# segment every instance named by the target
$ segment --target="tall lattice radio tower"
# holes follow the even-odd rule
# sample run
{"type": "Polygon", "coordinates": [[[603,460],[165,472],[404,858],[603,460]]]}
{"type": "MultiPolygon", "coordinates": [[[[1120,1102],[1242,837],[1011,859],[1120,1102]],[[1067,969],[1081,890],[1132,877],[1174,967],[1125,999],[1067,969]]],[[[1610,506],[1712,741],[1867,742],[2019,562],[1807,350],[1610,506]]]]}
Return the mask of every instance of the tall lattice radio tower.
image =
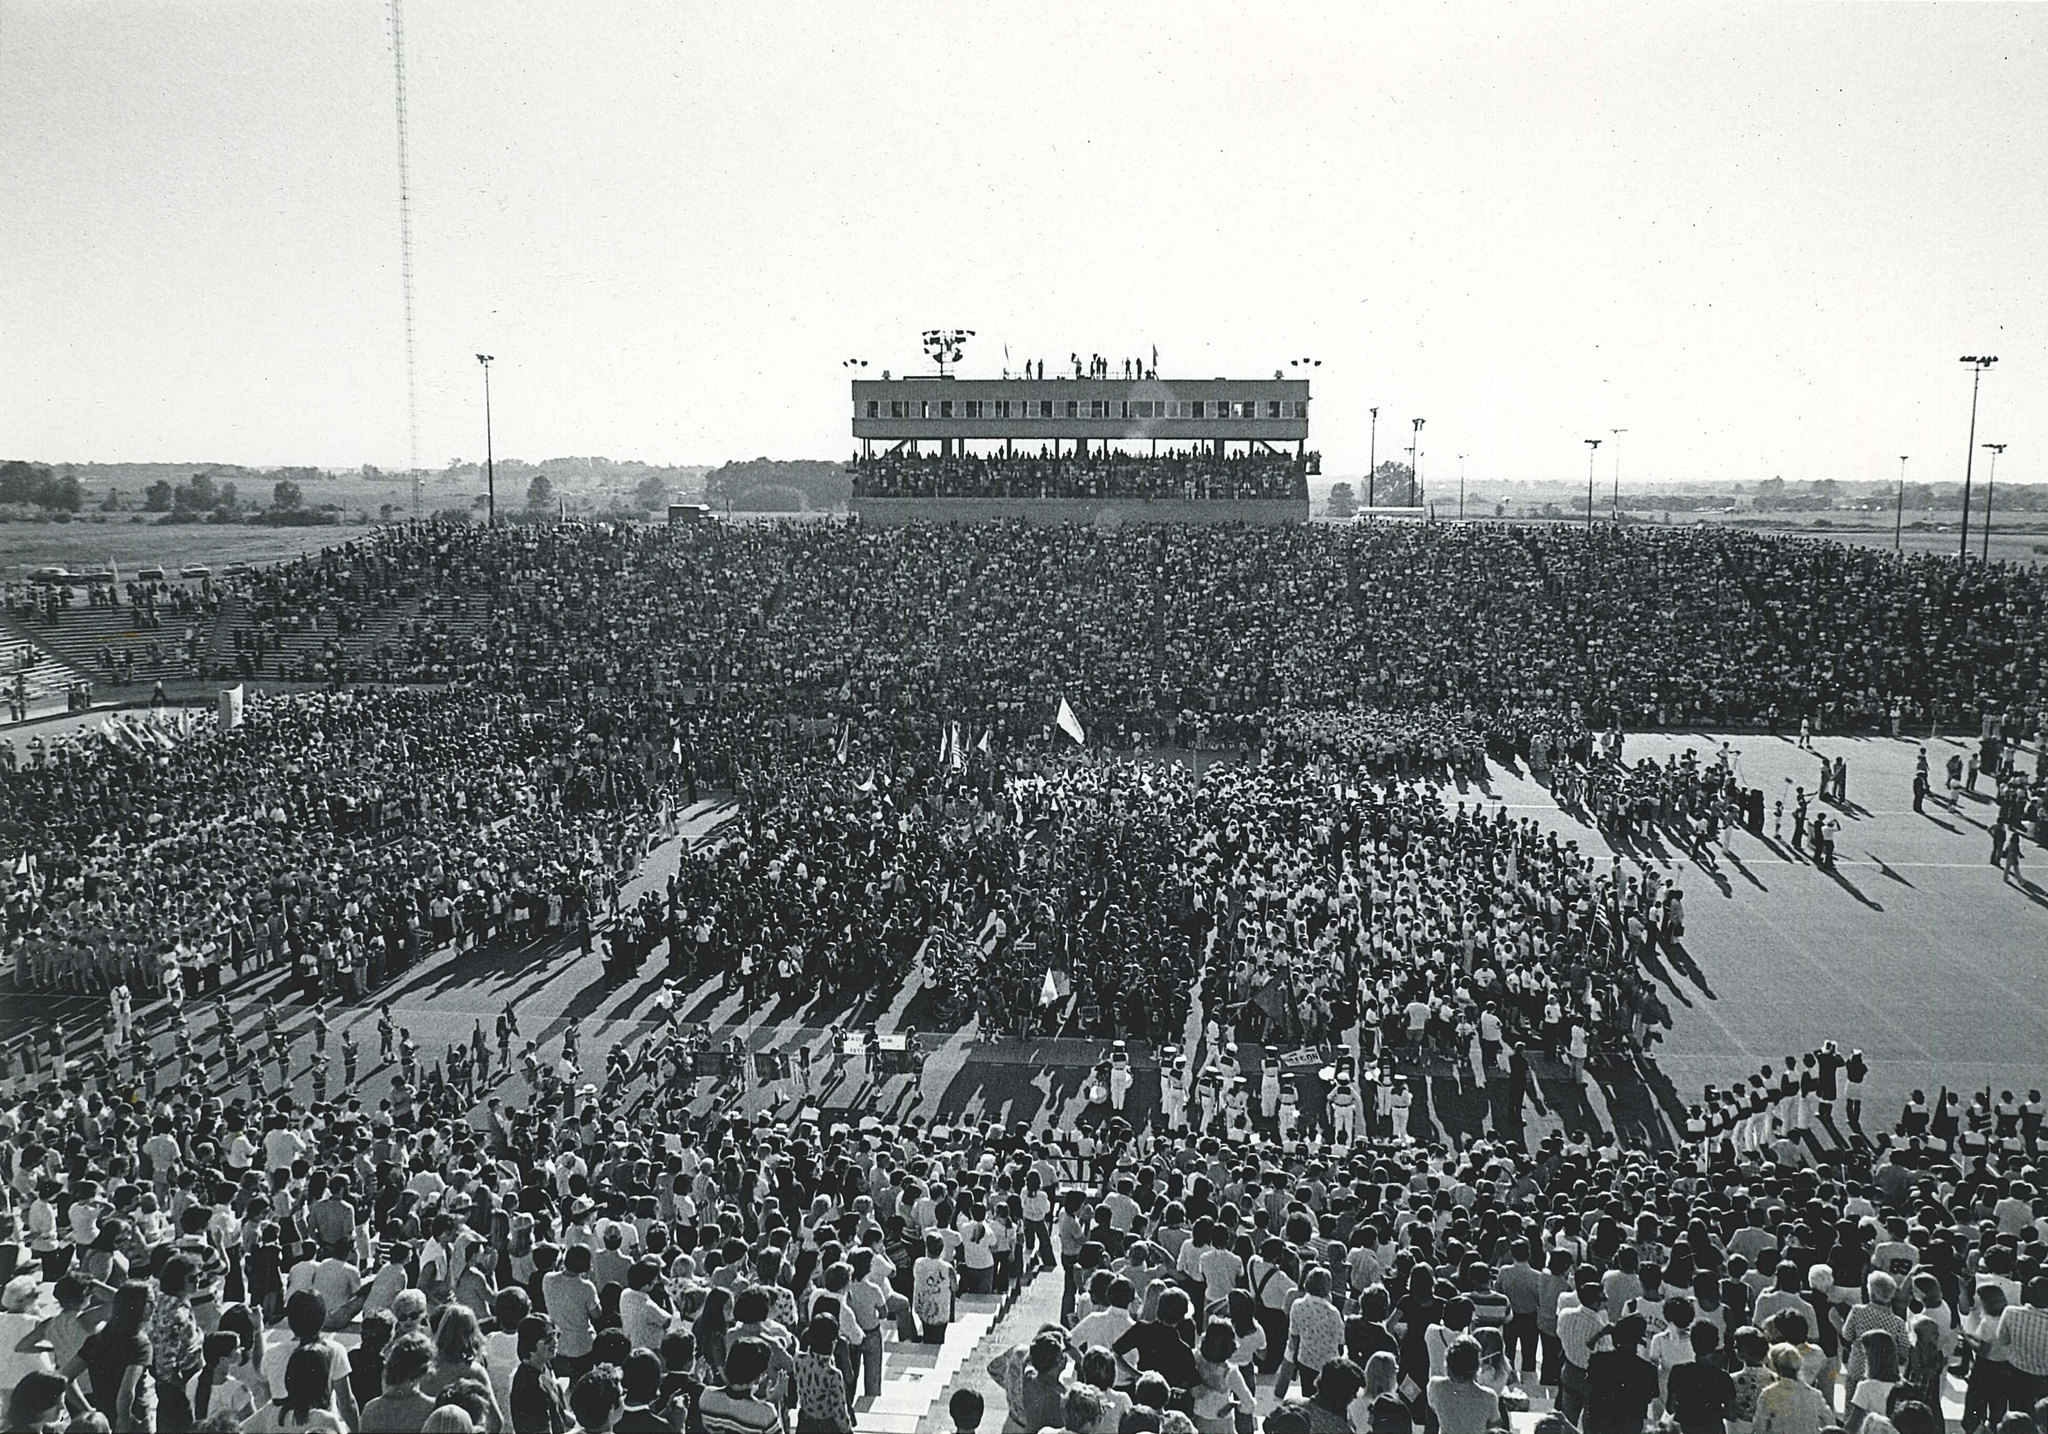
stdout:
{"type": "Polygon", "coordinates": [[[390,18],[395,68],[399,204],[409,436],[409,462],[414,474],[414,510],[417,517],[420,501],[415,355],[412,238],[410,203],[407,99],[402,0],[390,0],[390,18]]]}

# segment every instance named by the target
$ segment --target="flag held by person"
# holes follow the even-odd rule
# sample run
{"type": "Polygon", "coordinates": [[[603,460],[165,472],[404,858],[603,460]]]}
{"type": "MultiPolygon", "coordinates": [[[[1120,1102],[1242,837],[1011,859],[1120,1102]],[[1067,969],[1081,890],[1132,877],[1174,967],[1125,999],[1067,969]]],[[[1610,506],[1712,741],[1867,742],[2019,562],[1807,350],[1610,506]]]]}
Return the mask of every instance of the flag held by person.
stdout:
{"type": "Polygon", "coordinates": [[[964,772],[967,765],[967,749],[958,723],[949,723],[948,770],[955,772],[964,772]]]}
{"type": "Polygon", "coordinates": [[[1077,716],[1063,694],[1059,699],[1055,715],[1055,725],[1069,736],[1079,745],[1085,746],[1086,742],[1085,732],[1077,716]]]}
{"type": "Polygon", "coordinates": [[[842,727],[836,747],[834,760],[839,765],[844,766],[848,763],[850,730],[850,718],[842,727]]]}

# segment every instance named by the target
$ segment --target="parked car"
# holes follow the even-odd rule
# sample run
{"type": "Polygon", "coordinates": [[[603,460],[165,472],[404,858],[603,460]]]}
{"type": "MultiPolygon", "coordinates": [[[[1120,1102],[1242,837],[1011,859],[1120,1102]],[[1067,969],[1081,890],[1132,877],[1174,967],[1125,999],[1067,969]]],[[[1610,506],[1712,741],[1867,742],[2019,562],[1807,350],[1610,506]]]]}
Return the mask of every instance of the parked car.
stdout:
{"type": "Polygon", "coordinates": [[[180,577],[187,579],[205,579],[212,577],[212,571],[209,566],[201,564],[187,564],[180,569],[180,577]]]}
{"type": "Polygon", "coordinates": [[[31,575],[31,582],[50,584],[66,584],[74,580],[66,568],[59,566],[45,566],[36,569],[31,575]]]}
{"type": "Polygon", "coordinates": [[[253,570],[249,564],[245,562],[237,561],[226,564],[221,572],[224,577],[240,577],[250,575],[253,570]]]}
{"type": "Polygon", "coordinates": [[[159,566],[152,566],[139,569],[136,575],[137,580],[145,582],[162,582],[166,580],[165,570],[159,566]]]}

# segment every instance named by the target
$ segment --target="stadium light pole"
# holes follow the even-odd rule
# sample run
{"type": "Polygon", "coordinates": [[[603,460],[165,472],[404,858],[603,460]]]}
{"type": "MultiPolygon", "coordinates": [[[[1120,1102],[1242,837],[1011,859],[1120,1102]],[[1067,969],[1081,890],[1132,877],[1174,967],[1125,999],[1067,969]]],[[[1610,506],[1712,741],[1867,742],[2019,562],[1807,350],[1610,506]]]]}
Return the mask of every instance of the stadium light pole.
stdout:
{"type": "Polygon", "coordinates": [[[1908,455],[1900,455],[1901,464],[1895,512],[1895,537],[1894,550],[1897,555],[1901,550],[1903,503],[1903,488],[1908,455]]]}
{"type": "Polygon", "coordinates": [[[1458,515],[1461,522],[1465,519],[1466,456],[1465,452],[1458,455],[1460,464],[1459,477],[1459,500],[1458,515]]]}
{"type": "Polygon", "coordinates": [[[475,356],[483,369],[486,425],[487,457],[487,525],[495,526],[495,486],[490,394],[489,365],[494,359],[494,355],[479,353],[475,356]]]}
{"type": "Polygon", "coordinates": [[[1372,406],[1369,410],[1371,417],[1369,433],[1368,497],[1367,509],[1369,513],[1375,505],[1376,426],[1379,409],[1372,406]]]}
{"type": "Polygon", "coordinates": [[[1596,453],[1603,440],[1595,437],[1584,440],[1589,448],[1589,465],[1586,516],[1587,527],[1590,533],[1593,525],[1593,507],[1596,453]]]}
{"type": "Polygon", "coordinates": [[[1972,465],[1976,443],[1974,435],[1977,414],[1978,396],[1982,373],[1998,361],[1996,356],[1962,356],[1959,361],[1972,367],[1973,379],[1971,413],[1968,445],[1966,449],[1966,471],[1963,495],[1959,556],[1965,560],[1967,556],[1971,493],[1972,465]]]}
{"type": "Polygon", "coordinates": [[[1617,522],[1619,518],[1619,505],[1618,501],[1620,464],[1619,463],[1619,447],[1618,438],[1628,430],[1616,428],[1609,431],[1613,438],[1613,457],[1614,461],[1613,478],[1613,494],[1612,501],[1614,518],[1617,522]]]}
{"type": "Polygon", "coordinates": [[[1998,457],[2008,446],[2003,443],[1987,443],[1980,445],[1992,453],[1987,474],[1986,509],[1984,520],[1980,561],[1988,565],[1988,550],[1992,524],[1992,510],[1995,481],[1995,470],[1998,457]]]}
{"type": "Polygon", "coordinates": [[[1420,433],[1425,424],[1425,420],[1419,417],[1412,420],[1414,441],[1411,451],[1411,490],[1415,506],[1425,507],[1419,470],[1420,460],[1420,433]]]}

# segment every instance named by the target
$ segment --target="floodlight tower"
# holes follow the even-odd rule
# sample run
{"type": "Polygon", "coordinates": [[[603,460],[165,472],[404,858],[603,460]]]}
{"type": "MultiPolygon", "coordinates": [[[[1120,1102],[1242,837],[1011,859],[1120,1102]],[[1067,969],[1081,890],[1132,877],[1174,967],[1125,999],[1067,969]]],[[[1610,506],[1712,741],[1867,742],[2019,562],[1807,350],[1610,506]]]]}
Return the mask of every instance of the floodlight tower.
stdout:
{"type": "Polygon", "coordinates": [[[1987,475],[1986,512],[1985,511],[1980,561],[1988,565],[1988,552],[1992,523],[1992,509],[1997,457],[2008,447],[2003,443],[1986,443],[1980,446],[1990,451],[1992,455],[1987,475]]]}
{"type": "Polygon", "coordinates": [[[1619,521],[1619,474],[1620,470],[1618,438],[1628,430],[1616,428],[1609,431],[1613,438],[1613,491],[1612,505],[1614,520],[1619,521]]]}
{"type": "Polygon", "coordinates": [[[1895,512],[1895,539],[1894,548],[1895,554],[1901,551],[1903,504],[1903,489],[1908,455],[1900,455],[1901,464],[1895,512]]]}
{"type": "Polygon", "coordinates": [[[1584,441],[1589,448],[1589,460],[1586,520],[1589,533],[1593,525],[1593,505],[1596,452],[1603,440],[1596,438],[1589,438],[1584,441]]]}
{"type": "Polygon", "coordinates": [[[493,443],[492,439],[489,366],[494,360],[494,355],[479,353],[475,355],[483,370],[487,449],[487,520],[489,525],[495,526],[495,488],[493,443]]]}
{"type": "Polygon", "coordinates": [[[1376,461],[1376,434],[1378,407],[1371,407],[1369,411],[1371,418],[1369,434],[1369,452],[1367,509],[1369,513],[1375,505],[1376,461]]]}
{"type": "Polygon", "coordinates": [[[1975,430],[1978,396],[1982,373],[1998,361],[1997,356],[1962,356],[1959,361],[1973,368],[1973,381],[1969,441],[1966,451],[1966,471],[1963,495],[1959,556],[1967,560],[1972,464],[1976,445],[1975,430]]]}
{"type": "Polygon", "coordinates": [[[1411,487],[1414,504],[1418,507],[1425,507],[1420,476],[1420,433],[1425,424],[1425,419],[1417,417],[1412,420],[1414,444],[1411,448],[1411,487]]]}
{"type": "Polygon", "coordinates": [[[948,364],[957,365],[963,356],[965,340],[974,336],[975,331],[962,329],[935,329],[922,332],[922,341],[925,352],[936,363],[941,377],[945,377],[948,364]]]}

